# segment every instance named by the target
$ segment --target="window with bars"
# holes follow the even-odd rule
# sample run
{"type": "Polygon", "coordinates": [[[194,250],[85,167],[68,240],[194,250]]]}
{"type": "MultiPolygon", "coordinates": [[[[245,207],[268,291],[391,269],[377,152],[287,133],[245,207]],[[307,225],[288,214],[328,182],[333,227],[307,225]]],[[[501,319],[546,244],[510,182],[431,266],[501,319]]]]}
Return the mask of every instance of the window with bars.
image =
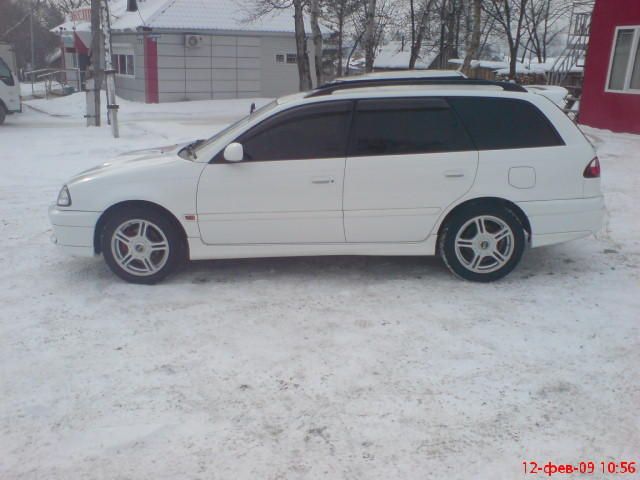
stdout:
{"type": "Polygon", "coordinates": [[[612,53],[607,86],[607,91],[634,93],[640,94],[640,26],[632,27],[617,27],[616,32],[615,39],[612,53]]]}

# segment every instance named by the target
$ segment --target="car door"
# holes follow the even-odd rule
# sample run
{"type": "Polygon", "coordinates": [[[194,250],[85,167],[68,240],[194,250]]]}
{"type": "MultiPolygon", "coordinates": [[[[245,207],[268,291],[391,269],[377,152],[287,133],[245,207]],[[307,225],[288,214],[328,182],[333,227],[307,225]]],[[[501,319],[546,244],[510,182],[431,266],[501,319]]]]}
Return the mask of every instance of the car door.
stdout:
{"type": "Polygon", "coordinates": [[[239,163],[227,163],[221,153],[205,168],[199,182],[197,196],[198,220],[203,243],[211,244],[345,243],[342,207],[342,196],[348,132],[353,108],[350,101],[331,101],[296,107],[276,114],[239,136],[235,141],[243,145],[245,158],[239,163]]]}
{"type": "Polygon", "coordinates": [[[344,210],[345,235],[348,242],[418,242],[427,238],[442,211],[471,188],[478,165],[478,154],[460,121],[444,98],[422,98],[366,99],[357,102],[345,173],[344,210]]]}

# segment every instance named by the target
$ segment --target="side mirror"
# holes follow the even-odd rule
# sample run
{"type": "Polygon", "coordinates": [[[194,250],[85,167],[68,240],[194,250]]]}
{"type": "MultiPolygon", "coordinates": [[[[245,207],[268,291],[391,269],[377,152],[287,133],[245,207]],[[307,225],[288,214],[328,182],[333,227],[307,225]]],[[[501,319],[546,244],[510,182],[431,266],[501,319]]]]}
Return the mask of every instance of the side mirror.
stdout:
{"type": "Polygon", "coordinates": [[[244,159],[244,155],[243,146],[239,143],[233,143],[229,144],[224,151],[224,159],[229,162],[239,162],[244,159]]]}

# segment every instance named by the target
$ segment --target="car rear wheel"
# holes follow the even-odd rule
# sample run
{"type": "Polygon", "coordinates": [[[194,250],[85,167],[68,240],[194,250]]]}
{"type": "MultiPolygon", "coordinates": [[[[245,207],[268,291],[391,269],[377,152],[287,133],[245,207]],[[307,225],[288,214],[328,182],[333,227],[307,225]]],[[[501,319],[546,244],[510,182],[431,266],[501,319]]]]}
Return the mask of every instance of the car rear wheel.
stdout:
{"type": "Polygon", "coordinates": [[[0,104],[0,125],[2,125],[5,121],[7,113],[3,105],[0,104]]]}
{"type": "Polygon", "coordinates": [[[464,210],[455,216],[445,225],[440,240],[439,250],[441,256],[450,270],[456,275],[466,280],[481,282],[489,282],[503,278],[515,268],[521,259],[524,250],[526,239],[525,231],[517,216],[509,208],[475,206],[464,210]]]}
{"type": "Polygon", "coordinates": [[[181,239],[174,225],[165,215],[151,210],[137,209],[130,209],[116,212],[106,221],[101,240],[101,247],[106,263],[113,272],[121,278],[129,282],[144,284],[153,284],[163,279],[177,267],[181,258],[181,239]]]}

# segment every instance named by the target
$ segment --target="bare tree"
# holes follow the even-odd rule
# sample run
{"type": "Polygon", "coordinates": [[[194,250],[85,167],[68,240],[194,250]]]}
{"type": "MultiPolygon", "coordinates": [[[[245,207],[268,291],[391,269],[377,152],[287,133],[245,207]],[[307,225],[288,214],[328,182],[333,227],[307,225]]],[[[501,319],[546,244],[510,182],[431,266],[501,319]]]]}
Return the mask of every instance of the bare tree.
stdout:
{"type": "Polygon", "coordinates": [[[253,20],[270,14],[275,10],[291,9],[293,5],[296,50],[299,81],[299,89],[302,91],[310,90],[312,86],[309,57],[307,46],[307,37],[304,22],[304,11],[305,5],[304,0],[257,0],[254,4],[253,8],[250,12],[248,20],[253,20]]]}
{"type": "Polygon", "coordinates": [[[417,16],[414,10],[414,0],[411,0],[411,46],[409,66],[410,69],[414,69],[418,58],[419,58],[425,34],[427,30],[429,18],[436,0],[422,0],[422,6],[417,16]]]}
{"type": "Polygon", "coordinates": [[[365,53],[365,71],[370,73],[373,69],[373,65],[375,57],[376,40],[375,42],[376,24],[375,17],[377,0],[364,0],[365,14],[366,21],[365,22],[364,47],[365,53]]]}
{"type": "Polygon", "coordinates": [[[318,87],[324,83],[323,74],[323,39],[319,24],[319,19],[321,15],[320,0],[310,0],[310,20],[314,50],[314,59],[316,80],[318,87]]]}
{"type": "Polygon", "coordinates": [[[331,27],[335,34],[335,39],[337,43],[337,63],[336,72],[338,77],[343,76],[344,54],[345,28],[348,21],[353,12],[355,4],[355,0],[325,0],[323,3],[324,9],[323,14],[323,18],[331,27]]]}
{"type": "Polygon", "coordinates": [[[49,0],[49,2],[53,7],[59,11],[64,14],[68,14],[82,7],[86,7],[90,6],[90,0],[49,0]]]}
{"type": "Polygon", "coordinates": [[[559,35],[562,29],[557,26],[565,18],[571,9],[571,4],[567,2],[555,0],[529,0],[528,8],[526,10],[526,26],[529,39],[527,45],[536,56],[540,63],[547,61],[547,49],[550,43],[559,35]]]}
{"type": "Polygon", "coordinates": [[[473,0],[473,22],[472,33],[470,43],[468,46],[462,69],[465,74],[469,75],[471,63],[471,60],[475,59],[479,54],[482,29],[481,21],[482,19],[482,0],[473,0]]]}
{"type": "Polygon", "coordinates": [[[293,0],[294,11],[295,33],[298,71],[299,75],[299,89],[302,91],[306,91],[311,89],[312,85],[307,45],[307,40],[304,23],[304,7],[303,0],[293,0]]]}
{"type": "Polygon", "coordinates": [[[509,78],[513,80],[516,76],[517,59],[523,36],[525,32],[525,17],[528,0],[485,0],[484,7],[486,12],[501,28],[506,38],[510,53],[509,78]]]}

